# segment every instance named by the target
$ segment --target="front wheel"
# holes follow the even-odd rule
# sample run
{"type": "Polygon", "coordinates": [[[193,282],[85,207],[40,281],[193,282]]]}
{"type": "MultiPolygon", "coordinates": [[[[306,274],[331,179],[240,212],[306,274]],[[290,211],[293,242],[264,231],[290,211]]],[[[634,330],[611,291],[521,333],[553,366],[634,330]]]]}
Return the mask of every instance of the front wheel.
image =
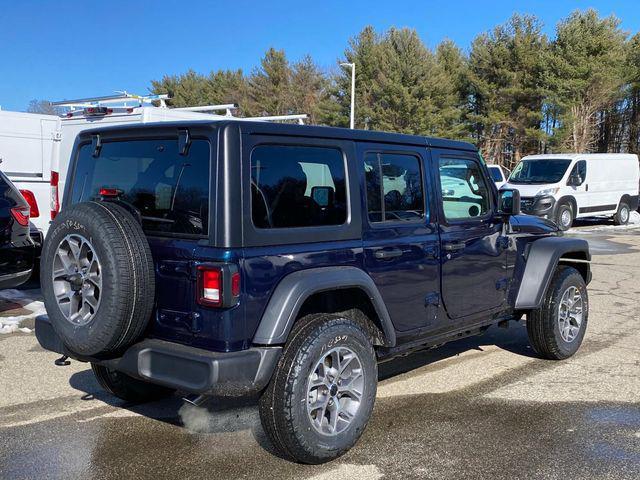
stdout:
{"type": "Polygon", "coordinates": [[[614,216],[614,221],[616,225],[625,225],[629,222],[630,216],[630,210],[629,206],[625,203],[621,201],[617,212],[614,216]]]}
{"type": "Polygon", "coordinates": [[[377,362],[370,337],[360,325],[350,319],[335,315],[315,314],[301,319],[292,333],[271,381],[260,400],[260,417],[265,431],[272,442],[284,456],[303,463],[318,464],[335,459],[350,449],[357,441],[365,429],[373,408],[377,385],[377,362]]]}
{"type": "Polygon", "coordinates": [[[581,345],[587,326],[589,309],[587,291],[585,281],[579,272],[572,267],[560,266],[556,271],[549,286],[541,308],[531,312],[527,316],[527,330],[530,342],[537,353],[544,358],[558,360],[564,359],[573,355],[581,345]]]}
{"type": "Polygon", "coordinates": [[[560,229],[560,230],[565,231],[571,228],[574,218],[574,214],[571,205],[563,203],[558,208],[556,215],[556,223],[560,229]]]}

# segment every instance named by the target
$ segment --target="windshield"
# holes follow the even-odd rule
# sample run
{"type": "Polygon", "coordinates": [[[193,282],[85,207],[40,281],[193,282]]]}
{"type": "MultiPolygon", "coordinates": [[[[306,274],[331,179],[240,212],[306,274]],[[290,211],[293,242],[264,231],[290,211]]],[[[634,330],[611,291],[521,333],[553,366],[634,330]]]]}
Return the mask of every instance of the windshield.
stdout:
{"type": "Polygon", "coordinates": [[[494,182],[500,182],[503,180],[501,171],[499,167],[489,167],[489,170],[491,175],[494,182]]]}
{"type": "Polygon", "coordinates": [[[523,159],[516,167],[509,178],[509,182],[513,183],[530,184],[537,184],[556,183],[561,180],[571,162],[571,159],[523,159]]]}

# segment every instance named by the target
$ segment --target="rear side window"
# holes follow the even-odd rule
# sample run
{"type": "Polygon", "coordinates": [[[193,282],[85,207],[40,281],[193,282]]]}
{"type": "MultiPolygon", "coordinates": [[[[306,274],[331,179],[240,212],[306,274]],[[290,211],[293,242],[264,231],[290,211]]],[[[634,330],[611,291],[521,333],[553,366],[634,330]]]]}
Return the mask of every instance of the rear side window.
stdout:
{"type": "Polygon", "coordinates": [[[94,158],[91,144],[82,146],[77,160],[72,193],[72,203],[103,199],[104,194],[134,206],[141,214],[144,230],[149,233],[204,235],[208,234],[210,151],[208,140],[193,140],[186,156],[179,155],[177,139],[168,140],[149,140],[108,142],[104,143],[99,156],[94,158]]]}
{"type": "Polygon", "coordinates": [[[378,153],[367,153],[364,158],[368,215],[371,222],[421,220],[424,216],[424,199],[420,161],[416,156],[404,154],[378,153]]]}
{"type": "Polygon", "coordinates": [[[335,148],[273,145],[262,145],[253,149],[251,156],[251,206],[253,223],[258,228],[283,228],[320,226],[345,224],[347,217],[347,207],[345,166],[342,152],[335,148]]]}

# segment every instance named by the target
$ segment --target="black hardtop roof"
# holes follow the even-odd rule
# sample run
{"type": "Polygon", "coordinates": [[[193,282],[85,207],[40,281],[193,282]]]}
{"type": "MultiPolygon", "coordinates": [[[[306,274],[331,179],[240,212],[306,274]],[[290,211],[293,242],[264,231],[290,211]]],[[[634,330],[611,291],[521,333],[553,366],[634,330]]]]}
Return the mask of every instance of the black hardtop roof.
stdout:
{"type": "Polygon", "coordinates": [[[156,129],[185,128],[190,125],[202,127],[207,126],[222,128],[228,125],[237,125],[243,134],[274,134],[292,136],[350,140],[380,143],[412,145],[461,150],[477,152],[477,148],[471,143],[460,141],[414,135],[367,130],[362,130],[310,125],[296,125],[290,124],[232,119],[226,120],[190,120],[170,122],[139,123],[107,126],[84,130],[79,136],[87,136],[99,133],[156,129]]]}

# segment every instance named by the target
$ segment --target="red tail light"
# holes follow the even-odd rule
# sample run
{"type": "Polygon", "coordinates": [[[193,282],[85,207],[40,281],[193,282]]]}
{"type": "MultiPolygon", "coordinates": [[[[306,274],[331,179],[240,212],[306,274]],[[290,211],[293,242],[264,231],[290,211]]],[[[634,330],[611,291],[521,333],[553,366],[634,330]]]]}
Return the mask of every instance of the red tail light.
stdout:
{"type": "Polygon", "coordinates": [[[203,306],[212,307],[228,308],[238,304],[241,291],[241,278],[236,265],[232,264],[205,265],[197,266],[197,303],[203,306]]]}
{"type": "Polygon", "coordinates": [[[58,190],[59,179],[59,175],[57,171],[52,171],[51,174],[50,184],[51,188],[51,220],[54,220],[59,212],[60,208],[58,190]]]}
{"type": "Polygon", "coordinates": [[[120,196],[123,192],[123,191],[116,188],[108,188],[104,187],[100,189],[99,194],[104,197],[116,197],[120,196]]]}
{"type": "Polygon", "coordinates": [[[20,206],[11,208],[11,213],[16,222],[22,226],[28,226],[29,224],[30,210],[28,206],[20,206]]]}
{"type": "Polygon", "coordinates": [[[39,218],[39,211],[38,207],[37,202],[34,195],[32,191],[26,190],[20,190],[20,192],[28,203],[30,210],[30,218],[39,218]]]}
{"type": "Polygon", "coordinates": [[[222,284],[223,274],[221,269],[217,267],[198,266],[198,303],[205,306],[218,307],[222,305],[222,284]]]}
{"type": "Polygon", "coordinates": [[[237,298],[240,294],[240,273],[235,271],[232,275],[231,282],[231,288],[232,296],[237,298]]]}

